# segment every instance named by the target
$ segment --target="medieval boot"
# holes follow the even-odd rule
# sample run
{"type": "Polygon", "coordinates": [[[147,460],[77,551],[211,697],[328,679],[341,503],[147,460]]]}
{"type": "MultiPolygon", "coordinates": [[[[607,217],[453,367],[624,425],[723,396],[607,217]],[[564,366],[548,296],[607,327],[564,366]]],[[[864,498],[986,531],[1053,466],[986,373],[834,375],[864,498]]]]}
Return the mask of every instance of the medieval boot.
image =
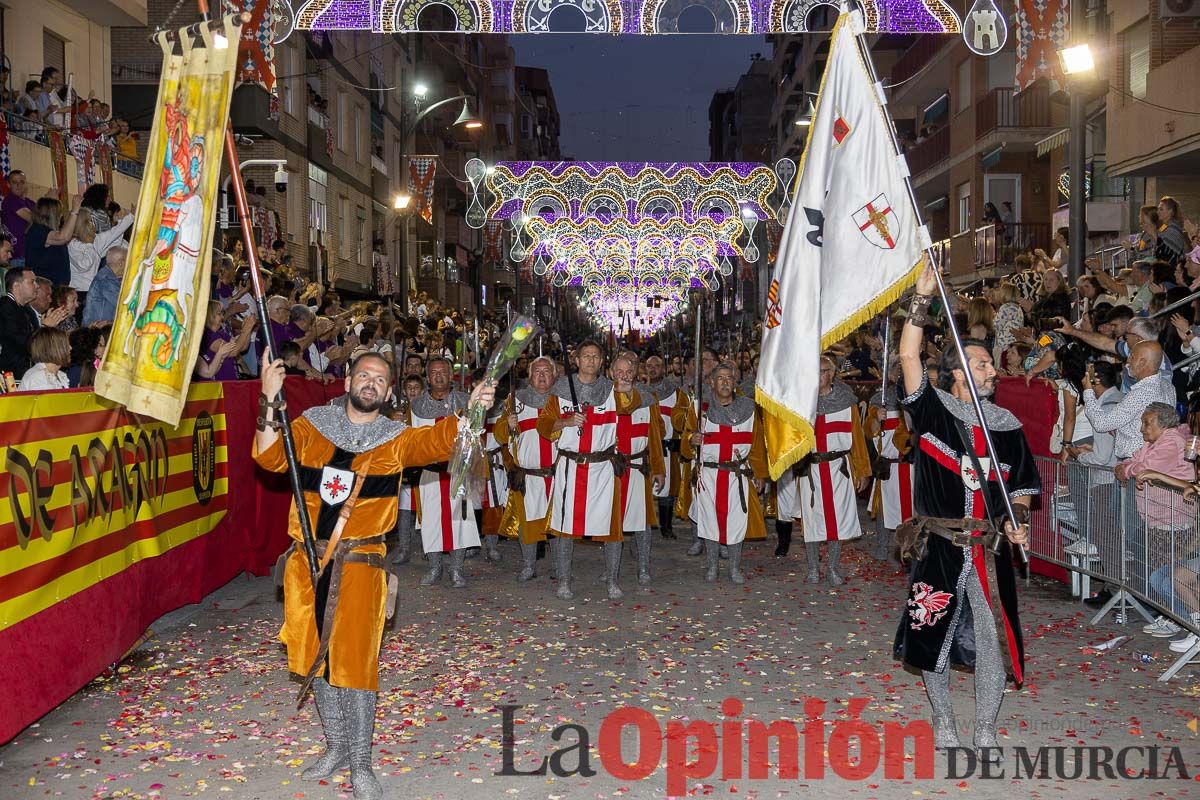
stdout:
{"type": "Polygon", "coordinates": [[[518,582],[526,582],[533,579],[536,575],[535,565],[537,553],[537,543],[521,543],[520,547],[523,563],[523,567],[517,577],[518,582]]]}
{"type": "Polygon", "coordinates": [[[489,534],[485,536],[484,548],[485,546],[485,560],[498,563],[502,560],[502,555],[498,548],[499,534],[489,534]]]}
{"type": "Polygon", "coordinates": [[[658,503],[660,533],[664,539],[678,539],[673,530],[673,515],[674,498],[660,499],[658,503]]]}
{"type": "Polygon", "coordinates": [[[411,529],[403,529],[399,532],[398,539],[398,546],[396,555],[394,559],[394,564],[405,564],[409,562],[411,555],[412,536],[413,532],[411,529]]]}
{"type": "Polygon", "coordinates": [[[844,578],[839,574],[838,567],[842,546],[840,541],[829,542],[828,551],[828,561],[827,578],[830,585],[837,586],[844,584],[844,578]]]}
{"type": "Polygon", "coordinates": [[[744,584],[746,579],[740,569],[743,543],[739,542],[740,543],[728,545],[729,557],[729,573],[731,582],[735,584],[744,584]]]}
{"type": "Polygon", "coordinates": [[[789,521],[776,520],[775,526],[778,542],[774,554],[777,558],[787,556],[790,546],[793,528],[793,523],[789,521]]]}
{"type": "Polygon", "coordinates": [[[314,762],[302,772],[301,779],[308,781],[323,780],[328,778],[335,772],[349,766],[349,746],[346,720],[338,700],[338,690],[328,684],[325,679],[318,677],[313,682],[314,696],[324,732],[326,744],[325,752],[314,762]]]}
{"type": "Polygon", "coordinates": [[[606,581],[609,600],[618,600],[623,597],[623,593],[618,584],[623,542],[603,542],[603,550],[607,576],[606,581]]]}
{"type": "Polygon", "coordinates": [[[420,581],[420,586],[431,586],[438,582],[442,577],[443,565],[443,558],[444,554],[439,552],[427,553],[430,563],[430,570],[420,581]]]}
{"type": "Polygon", "coordinates": [[[450,574],[451,584],[453,588],[462,588],[466,587],[467,583],[463,570],[464,562],[466,555],[466,549],[460,548],[451,552],[450,557],[450,574]]]}
{"type": "Polygon", "coordinates": [[[704,552],[705,548],[704,540],[700,538],[698,531],[694,536],[694,540],[691,546],[685,553],[689,556],[697,556],[704,552]]]}
{"type": "Polygon", "coordinates": [[[813,542],[805,542],[805,549],[808,567],[806,582],[812,584],[820,583],[819,548],[819,543],[813,542]]]}
{"type": "Polygon", "coordinates": [[[343,709],[348,721],[351,779],[355,800],[383,800],[383,790],[372,769],[372,751],[377,694],[373,691],[349,689],[340,689],[339,694],[342,700],[343,709]]]}
{"type": "Polygon", "coordinates": [[[556,537],[551,544],[555,559],[559,584],[556,593],[560,599],[569,600],[574,597],[570,587],[571,565],[574,541],[568,537],[556,537]]]}
{"type": "Polygon", "coordinates": [[[721,560],[725,560],[729,557],[727,545],[723,544],[719,546],[719,557],[721,560]]]}
{"type": "Polygon", "coordinates": [[[940,673],[923,671],[922,675],[933,712],[934,747],[940,750],[960,747],[957,726],[949,693],[949,674],[951,670],[947,669],[940,673]]]}
{"type": "Polygon", "coordinates": [[[881,525],[878,530],[876,537],[876,543],[873,555],[878,560],[886,561],[890,559],[893,543],[894,531],[881,525]]]}
{"type": "Polygon", "coordinates": [[[705,580],[710,583],[717,581],[718,577],[719,563],[719,555],[718,544],[715,542],[708,542],[705,547],[706,555],[706,565],[705,580]]]}
{"type": "Polygon", "coordinates": [[[651,584],[650,563],[651,539],[651,530],[640,531],[635,534],[635,539],[637,547],[638,571],[638,584],[644,586],[651,584]]]}

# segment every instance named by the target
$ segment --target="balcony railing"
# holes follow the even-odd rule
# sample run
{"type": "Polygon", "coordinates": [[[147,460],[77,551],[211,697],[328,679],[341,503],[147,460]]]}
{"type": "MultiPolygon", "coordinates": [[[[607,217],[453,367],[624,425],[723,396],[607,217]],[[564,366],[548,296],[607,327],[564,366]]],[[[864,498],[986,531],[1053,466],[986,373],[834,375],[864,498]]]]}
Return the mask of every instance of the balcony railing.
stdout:
{"type": "Polygon", "coordinates": [[[949,157],[950,151],[950,129],[948,125],[941,128],[906,152],[906,158],[911,175],[916,176],[949,157]]]}
{"type": "Polygon", "coordinates": [[[952,37],[941,35],[932,34],[919,36],[912,46],[902,54],[893,67],[890,83],[894,85],[913,77],[935,57],[952,37]]]}
{"type": "Polygon", "coordinates": [[[384,176],[388,176],[388,171],[387,166],[383,159],[378,155],[372,154],[371,158],[372,168],[384,176]]]}
{"type": "MultiPolygon", "coordinates": [[[[49,132],[53,127],[39,121],[23,117],[19,117],[9,112],[4,112],[3,116],[9,135],[36,143],[48,147],[49,132]]],[[[114,172],[120,173],[136,179],[141,179],[143,174],[143,164],[140,159],[119,155],[114,145],[110,144],[110,149],[114,172]]],[[[86,140],[79,134],[66,129],[62,129],[68,155],[76,157],[82,154],[79,149],[86,140]]],[[[95,156],[100,155],[97,150],[95,156]]]]}
{"type": "Polygon", "coordinates": [[[980,137],[998,128],[1031,128],[1051,126],[1051,107],[1048,89],[1042,85],[1029,88],[1017,95],[1012,88],[998,88],[991,90],[976,106],[976,135],[980,137]]]}
{"type": "Polygon", "coordinates": [[[1049,223],[1009,223],[1002,226],[992,225],[981,226],[975,230],[975,268],[1006,267],[1013,265],[1017,256],[1039,248],[1045,250],[1050,247],[1051,227],[1049,223]]]}

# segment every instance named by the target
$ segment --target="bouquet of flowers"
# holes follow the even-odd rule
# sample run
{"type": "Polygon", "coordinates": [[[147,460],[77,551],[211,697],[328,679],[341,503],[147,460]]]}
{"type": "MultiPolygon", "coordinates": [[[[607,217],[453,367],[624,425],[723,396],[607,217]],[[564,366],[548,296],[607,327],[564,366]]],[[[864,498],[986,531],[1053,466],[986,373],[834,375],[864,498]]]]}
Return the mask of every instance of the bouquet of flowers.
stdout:
{"type": "MultiPolygon", "coordinates": [[[[485,481],[484,467],[485,455],[482,437],[484,431],[486,410],[481,404],[473,404],[468,408],[469,428],[458,435],[449,466],[451,479],[450,494],[452,498],[460,498],[469,492],[471,497],[477,497],[481,494],[485,481]]],[[[492,354],[485,371],[484,380],[496,385],[509,370],[521,354],[536,338],[541,332],[540,326],[531,319],[522,315],[516,317],[492,354]]]]}

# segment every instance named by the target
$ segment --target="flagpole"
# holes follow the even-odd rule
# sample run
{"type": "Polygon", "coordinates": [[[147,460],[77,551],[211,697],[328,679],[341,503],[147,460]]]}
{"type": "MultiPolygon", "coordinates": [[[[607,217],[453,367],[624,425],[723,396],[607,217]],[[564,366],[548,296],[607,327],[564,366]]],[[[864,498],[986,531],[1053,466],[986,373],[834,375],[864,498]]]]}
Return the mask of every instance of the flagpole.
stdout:
{"type": "MultiPolygon", "coordinates": [[[[941,272],[940,266],[935,263],[931,243],[923,246],[925,256],[932,266],[948,326],[959,360],[963,367],[964,377],[984,440],[988,457],[994,465],[1000,464],[990,430],[986,422],[979,393],[970,369],[959,329],[954,319],[946,287],[941,272]]],[[[904,183],[917,224],[925,242],[929,239],[910,174],[900,146],[893,119],[887,107],[887,102],[876,72],[870,52],[863,39],[865,33],[861,24],[863,12],[860,3],[853,3],[859,6],[859,16],[854,27],[854,36],[861,60],[866,66],[871,83],[876,90],[877,100],[883,109],[894,154],[904,166],[902,170],[904,183]]],[[[996,481],[1000,488],[1005,510],[1014,529],[1020,528],[1003,474],[996,466],[996,481]]],[[[1023,564],[1028,565],[1028,557],[1022,545],[1013,544],[1023,564]]],[[[986,483],[987,476],[982,476],[986,483]]]]}

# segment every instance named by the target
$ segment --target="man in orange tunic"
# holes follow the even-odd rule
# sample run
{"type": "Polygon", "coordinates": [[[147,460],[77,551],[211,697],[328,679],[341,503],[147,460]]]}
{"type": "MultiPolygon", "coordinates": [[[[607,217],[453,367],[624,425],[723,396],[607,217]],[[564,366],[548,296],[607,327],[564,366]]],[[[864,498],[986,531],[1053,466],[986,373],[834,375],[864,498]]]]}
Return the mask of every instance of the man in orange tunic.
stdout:
{"type": "MultiPolygon", "coordinates": [[[[303,548],[293,546],[284,571],[284,621],[280,636],[287,648],[289,672],[306,682],[312,681],[326,740],[326,752],[301,775],[306,780],[321,780],[349,763],[355,798],[380,798],[384,793],[370,766],[378,681],[378,662],[388,595],[384,537],[396,524],[400,475],[404,467],[448,461],[459,429],[468,426],[467,418],[451,416],[429,427],[412,428],[379,414],[392,392],[392,366],[377,353],[365,353],[352,362],[345,381],[348,403],[312,407],[292,424],[300,478],[317,545],[320,579],[314,588],[303,548]]],[[[277,397],[284,378],[284,362],[274,359],[263,371],[260,421],[252,456],[267,471],[286,472],[287,463],[270,398],[277,397]]],[[[490,407],[495,389],[483,383],[473,391],[471,400],[490,407]]],[[[289,515],[289,534],[296,543],[303,540],[294,503],[289,515]]]]}

